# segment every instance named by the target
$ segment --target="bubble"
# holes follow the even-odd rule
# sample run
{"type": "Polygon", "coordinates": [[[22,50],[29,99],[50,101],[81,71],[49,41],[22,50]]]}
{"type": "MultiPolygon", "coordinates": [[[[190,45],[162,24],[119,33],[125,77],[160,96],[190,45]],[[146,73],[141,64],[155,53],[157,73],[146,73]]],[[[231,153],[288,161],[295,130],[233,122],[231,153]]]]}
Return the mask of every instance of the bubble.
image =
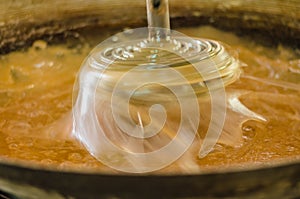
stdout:
{"type": "Polygon", "coordinates": [[[242,127],[242,130],[246,132],[254,132],[254,128],[252,126],[248,126],[246,125],[242,127]]]}
{"type": "Polygon", "coordinates": [[[242,136],[244,140],[250,140],[254,138],[256,134],[255,129],[254,125],[253,127],[252,125],[254,124],[249,125],[251,124],[247,124],[250,122],[246,122],[248,123],[243,124],[242,128],[243,132],[243,136],[242,136]]]}
{"type": "Polygon", "coordinates": [[[80,153],[72,153],[68,155],[68,160],[73,161],[78,161],[82,160],[83,157],[82,156],[80,153]]]}
{"type": "Polygon", "coordinates": [[[33,43],[32,47],[36,50],[43,50],[47,48],[47,42],[42,40],[37,40],[33,43]]]}
{"type": "Polygon", "coordinates": [[[116,42],[120,39],[116,36],[114,36],[111,38],[113,42],[116,42]]]}
{"type": "Polygon", "coordinates": [[[14,150],[18,150],[18,148],[19,148],[17,143],[12,143],[8,145],[9,149],[14,150]]]}
{"type": "Polygon", "coordinates": [[[287,146],[286,149],[288,152],[294,152],[296,150],[294,146],[287,146]]]}
{"type": "Polygon", "coordinates": [[[125,34],[133,34],[134,32],[134,30],[129,28],[125,28],[124,31],[125,34]]]}

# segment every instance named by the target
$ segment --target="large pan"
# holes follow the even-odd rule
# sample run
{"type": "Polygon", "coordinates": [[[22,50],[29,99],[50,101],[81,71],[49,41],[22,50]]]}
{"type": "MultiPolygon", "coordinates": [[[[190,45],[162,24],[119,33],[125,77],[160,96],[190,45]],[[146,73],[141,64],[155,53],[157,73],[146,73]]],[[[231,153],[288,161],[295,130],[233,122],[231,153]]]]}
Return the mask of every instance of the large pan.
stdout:
{"type": "MultiPolygon", "coordinates": [[[[205,173],[189,175],[155,175],[151,174],[143,175],[121,175],[82,171],[65,171],[48,168],[47,169],[28,164],[5,161],[0,161],[0,198],[131,198],[221,198],[225,197],[234,198],[300,198],[300,160],[282,162],[255,168],[233,168],[212,173],[205,173]]],[[[39,0],[33,1],[29,0],[19,1],[8,0],[0,2],[0,53],[6,53],[30,44],[35,40],[39,38],[47,39],[55,37],[61,37],[66,32],[96,25],[103,28],[120,29],[130,26],[135,27],[145,26],[146,22],[145,7],[145,2],[138,0],[125,1],[109,0],[98,1],[90,0],[83,1],[79,0],[59,0],[47,1],[39,0]]],[[[285,1],[275,0],[248,1],[230,0],[226,1],[216,0],[170,0],[170,7],[173,27],[187,25],[211,24],[220,28],[233,30],[240,34],[246,34],[269,45],[273,45],[280,41],[290,45],[295,48],[300,47],[300,2],[296,0],[285,1]]]]}

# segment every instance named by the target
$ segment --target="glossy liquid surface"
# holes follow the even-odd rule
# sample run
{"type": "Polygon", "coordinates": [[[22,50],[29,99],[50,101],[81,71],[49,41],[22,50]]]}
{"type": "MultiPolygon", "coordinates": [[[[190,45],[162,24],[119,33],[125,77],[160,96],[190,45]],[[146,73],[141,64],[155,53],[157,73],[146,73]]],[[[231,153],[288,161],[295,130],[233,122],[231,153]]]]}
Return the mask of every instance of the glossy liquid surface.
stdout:
{"type": "MultiPolygon", "coordinates": [[[[70,111],[72,107],[72,90],[76,74],[82,62],[91,49],[89,43],[94,44],[109,36],[103,33],[100,38],[98,34],[92,35],[87,32],[82,32],[80,37],[83,43],[55,45],[50,46],[43,41],[36,41],[31,48],[23,52],[15,52],[1,56],[0,68],[0,158],[4,161],[20,161],[26,164],[62,170],[78,170],[84,172],[96,171],[101,172],[117,172],[104,166],[90,155],[80,143],[74,139],[70,138],[69,133],[71,128],[70,111]]],[[[241,140],[236,144],[226,144],[226,141],[215,146],[215,150],[203,159],[197,159],[197,147],[193,146],[178,162],[159,172],[192,173],[211,171],[227,168],[247,168],[252,166],[264,164],[271,165],[281,161],[286,162],[300,159],[300,56],[299,50],[291,49],[281,46],[270,48],[262,46],[244,38],[240,38],[231,33],[223,32],[210,27],[194,28],[178,29],[189,36],[205,37],[222,41],[238,51],[240,60],[244,63],[242,68],[243,72],[240,79],[226,88],[229,95],[237,94],[241,103],[250,110],[263,117],[266,121],[256,120],[248,120],[240,126],[234,124],[241,116],[234,110],[237,105],[233,100],[231,111],[227,116],[229,126],[227,131],[242,131],[241,140]]],[[[234,135],[234,132],[228,133],[234,135]]]]}

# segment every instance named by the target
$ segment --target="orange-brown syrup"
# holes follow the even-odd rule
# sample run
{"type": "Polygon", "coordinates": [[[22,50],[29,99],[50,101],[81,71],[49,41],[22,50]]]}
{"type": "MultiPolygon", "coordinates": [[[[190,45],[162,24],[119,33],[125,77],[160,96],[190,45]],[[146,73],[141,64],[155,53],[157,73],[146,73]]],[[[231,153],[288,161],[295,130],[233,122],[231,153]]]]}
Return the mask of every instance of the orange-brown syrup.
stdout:
{"type": "MultiPolygon", "coordinates": [[[[103,165],[91,156],[79,142],[64,133],[70,129],[71,121],[69,117],[72,106],[72,90],[76,74],[83,60],[91,49],[90,45],[80,44],[71,48],[63,44],[49,46],[43,41],[37,41],[28,50],[20,52],[13,52],[7,55],[2,55],[0,61],[0,160],[7,161],[21,161],[29,164],[49,167],[53,169],[68,169],[84,171],[116,172],[103,165]]],[[[246,167],[261,164],[272,164],[278,161],[300,160],[300,59],[299,52],[285,47],[269,48],[260,45],[246,39],[240,38],[231,33],[223,32],[210,27],[180,29],[183,33],[197,37],[207,37],[219,40],[230,45],[238,51],[240,59],[245,65],[240,79],[226,88],[228,92],[233,90],[243,93],[240,97],[241,102],[249,109],[265,118],[266,122],[249,120],[242,125],[243,139],[241,145],[233,147],[222,144],[215,145],[215,150],[203,159],[197,159],[197,147],[193,146],[188,153],[176,163],[160,172],[195,172],[212,170],[220,168],[229,168],[233,166],[246,167]]],[[[89,41],[95,42],[94,37],[81,34],[89,41]]]]}

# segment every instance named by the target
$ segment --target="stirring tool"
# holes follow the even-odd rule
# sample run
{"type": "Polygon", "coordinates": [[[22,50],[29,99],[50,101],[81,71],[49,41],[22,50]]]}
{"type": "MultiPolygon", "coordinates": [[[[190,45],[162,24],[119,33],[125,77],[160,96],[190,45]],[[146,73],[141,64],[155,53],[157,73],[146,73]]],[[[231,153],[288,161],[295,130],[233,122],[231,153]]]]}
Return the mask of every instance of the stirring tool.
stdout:
{"type": "Polygon", "coordinates": [[[170,29],[168,5],[168,0],[147,0],[148,28],[131,29],[115,35],[98,45],[90,54],[83,64],[74,91],[73,124],[73,133],[84,145],[93,156],[106,165],[115,169],[126,172],[140,173],[149,172],[163,168],[171,164],[183,155],[193,143],[200,123],[200,115],[199,104],[204,97],[209,95],[211,99],[211,121],[205,138],[200,147],[199,157],[203,157],[211,151],[216,143],[221,133],[225,118],[226,106],[224,86],[233,82],[239,75],[239,65],[229,48],[215,41],[204,39],[194,39],[170,29]]]}

